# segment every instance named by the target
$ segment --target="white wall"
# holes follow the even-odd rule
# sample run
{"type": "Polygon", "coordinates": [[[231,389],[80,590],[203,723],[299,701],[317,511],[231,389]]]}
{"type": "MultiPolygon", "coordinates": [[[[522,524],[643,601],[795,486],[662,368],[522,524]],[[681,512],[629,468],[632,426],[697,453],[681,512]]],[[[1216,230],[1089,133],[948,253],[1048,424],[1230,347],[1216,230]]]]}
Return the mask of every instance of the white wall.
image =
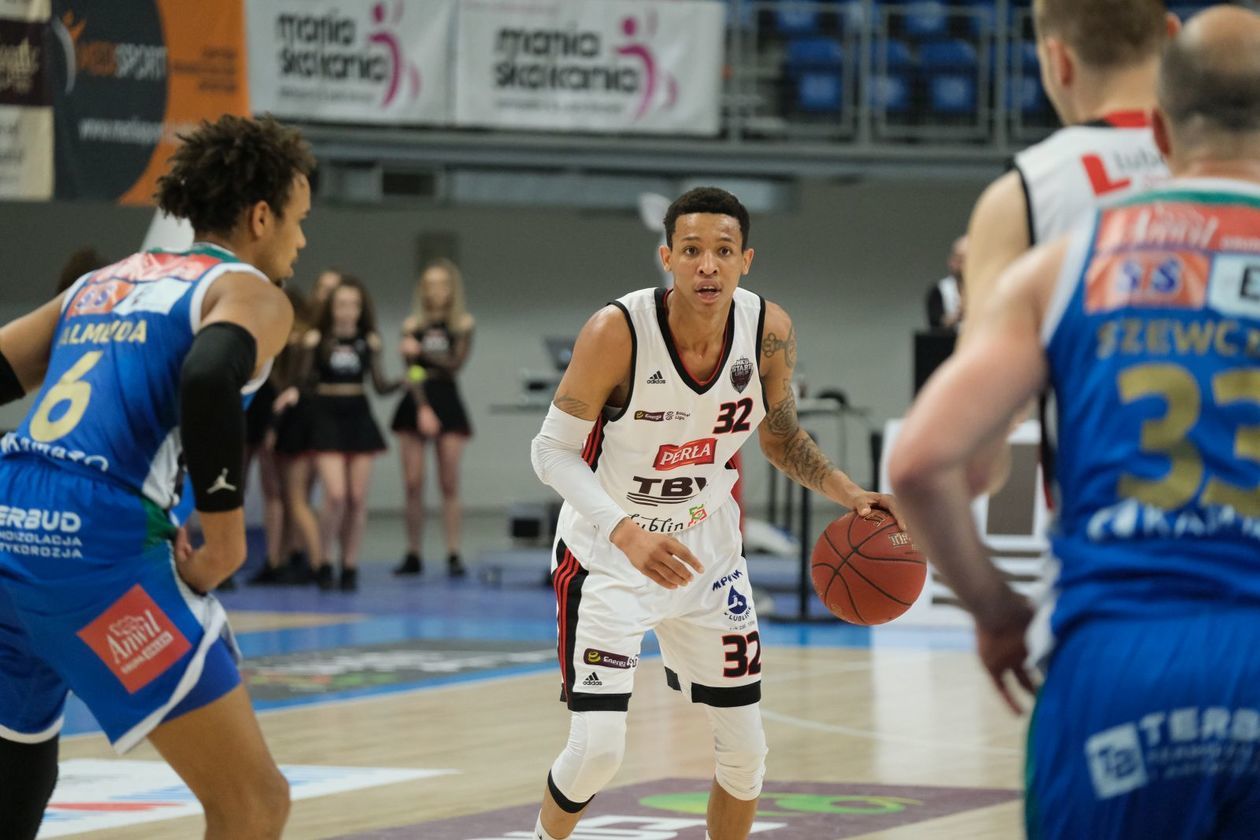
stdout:
{"type": "MultiPolygon", "coordinates": [[[[470,508],[500,508],[517,501],[545,500],[550,492],[538,484],[528,464],[528,444],[542,416],[490,413],[489,406],[518,397],[520,369],[548,370],[541,336],[575,334],[591,311],[626,291],[658,282],[653,262],[656,239],[633,214],[478,208],[388,209],[319,205],[307,222],[308,246],[299,263],[297,283],[306,286],[322,266],[335,265],[360,275],[373,290],[390,352],[387,361],[394,375],[401,369],[394,350],[398,326],[407,309],[418,260],[417,237],[424,231],[456,234],[471,310],[479,322],[473,355],[461,381],[476,429],[466,460],[465,499],[470,508]]],[[[911,394],[911,331],[925,322],[923,299],[928,284],[942,274],[949,244],[964,229],[971,204],[983,185],[977,182],[889,182],[810,184],[800,191],[800,206],[792,212],[754,216],[751,243],[758,253],[746,286],[783,305],[794,318],[800,342],[799,366],[811,392],[834,386],[845,390],[854,404],[871,407],[874,422],[903,413],[911,394]]],[[[80,244],[92,244],[113,258],[137,247],[151,218],[149,211],[88,204],[0,204],[0,316],[9,317],[46,299],[66,254],[80,244]]],[[[371,498],[374,510],[401,508],[400,474],[393,453],[379,460],[371,498]]],[[[871,476],[865,431],[857,421],[848,422],[848,468],[860,482],[871,476]]],[[[763,496],[766,469],[759,453],[746,451],[751,499],[763,496]]],[[[816,423],[820,442],[835,456],[839,452],[834,422],[816,423]]],[[[21,410],[0,407],[0,427],[16,425],[21,410]]],[[[393,399],[377,401],[377,418],[385,426],[393,410],[393,399]]]]}

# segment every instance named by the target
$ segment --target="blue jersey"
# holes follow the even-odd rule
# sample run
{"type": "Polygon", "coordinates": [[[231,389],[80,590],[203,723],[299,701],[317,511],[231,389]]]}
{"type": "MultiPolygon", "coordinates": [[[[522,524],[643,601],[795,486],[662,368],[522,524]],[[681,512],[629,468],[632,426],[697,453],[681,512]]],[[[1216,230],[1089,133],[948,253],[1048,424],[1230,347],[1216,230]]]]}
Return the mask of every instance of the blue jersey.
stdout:
{"type": "Polygon", "coordinates": [[[1061,566],[1052,626],[1059,637],[1083,619],[1104,616],[1158,617],[1163,612],[1195,612],[1230,605],[1260,606],[1260,189],[1232,180],[1183,180],[1098,213],[1074,236],[1043,328],[1060,430],[1055,470],[1060,499],[1051,547],[1061,566]]]}
{"type": "MultiPolygon", "coordinates": [[[[32,457],[77,474],[109,480],[137,493],[166,511],[179,502],[182,486],[178,401],[181,367],[199,326],[204,298],[214,280],[227,273],[249,273],[269,282],[256,267],[236,261],[231,253],[215,246],[199,245],[186,252],[146,251],[84,276],[65,293],[44,384],[20,428],[0,442],[0,458],[32,457]]],[[[261,376],[247,390],[256,388],[261,376]]]]}

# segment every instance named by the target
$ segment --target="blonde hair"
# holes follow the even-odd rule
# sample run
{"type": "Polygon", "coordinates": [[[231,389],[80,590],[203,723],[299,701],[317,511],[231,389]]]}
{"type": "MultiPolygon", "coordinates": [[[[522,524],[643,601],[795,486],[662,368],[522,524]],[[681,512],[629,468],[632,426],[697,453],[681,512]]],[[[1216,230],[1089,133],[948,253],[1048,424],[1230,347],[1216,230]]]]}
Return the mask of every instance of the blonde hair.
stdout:
{"type": "Polygon", "coordinates": [[[440,258],[427,263],[419,274],[414,287],[411,316],[420,327],[433,322],[436,318],[433,313],[426,311],[423,292],[423,276],[433,269],[442,269],[448,274],[450,289],[450,299],[445,316],[448,329],[453,333],[458,334],[466,331],[469,320],[465,302],[462,273],[454,262],[445,258],[440,258]]]}

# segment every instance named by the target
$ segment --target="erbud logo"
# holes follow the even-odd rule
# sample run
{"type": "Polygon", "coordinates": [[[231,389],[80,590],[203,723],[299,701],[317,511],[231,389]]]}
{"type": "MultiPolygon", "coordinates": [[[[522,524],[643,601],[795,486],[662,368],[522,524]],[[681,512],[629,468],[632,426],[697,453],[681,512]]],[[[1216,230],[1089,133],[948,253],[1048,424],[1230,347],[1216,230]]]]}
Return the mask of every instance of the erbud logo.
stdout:
{"type": "Polygon", "coordinates": [[[276,39],[282,46],[277,56],[280,78],[333,82],[354,82],[380,85],[383,89],[379,104],[384,107],[417,100],[423,82],[419,68],[406,54],[398,31],[406,10],[403,0],[394,0],[393,4],[380,1],[372,6],[368,22],[334,11],[321,15],[280,13],[276,19],[276,39]]]}

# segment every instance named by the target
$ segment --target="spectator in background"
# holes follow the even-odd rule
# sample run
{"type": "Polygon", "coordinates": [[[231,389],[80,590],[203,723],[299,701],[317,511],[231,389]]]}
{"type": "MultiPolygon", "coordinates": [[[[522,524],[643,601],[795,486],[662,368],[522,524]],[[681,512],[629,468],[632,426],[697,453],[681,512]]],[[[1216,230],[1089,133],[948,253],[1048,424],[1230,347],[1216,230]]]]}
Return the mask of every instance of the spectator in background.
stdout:
{"type": "Polygon", "coordinates": [[[928,323],[930,328],[957,331],[963,316],[963,267],[966,253],[967,237],[963,235],[954,240],[947,263],[949,273],[931,286],[926,297],[928,323]]]}
{"type": "Polygon", "coordinates": [[[331,589],[334,584],[329,552],[335,540],[340,543],[342,564],[339,585],[344,592],[356,590],[358,556],[366,519],[366,498],[374,457],[385,449],[385,443],[367,400],[365,382],[369,375],[379,395],[398,389],[402,383],[385,380],[380,367],[381,340],[378,334],[371,299],[361,280],[345,274],[323,307],[315,325],[303,338],[304,362],[301,380],[312,374],[315,384],[311,412],[311,446],[323,491],[320,542],[324,556],[313,556],[317,583],[321,589],[331,589]]]}
{"type": "Polygon", "coordinates": [[[472,432],[466,409],[458,391],[456,375],[467,359],[471,348],[474,319],[466,312],[461,270],[451,260],[439,259],[427,265],[416,284],[411,315],[404,321],[400,348],[406,370],[406,392],[395,413],[391,427],[398,437],[405,490],[407,554],[394,574],[419,574],[422,569],[421,553],[426,444],[434,443],[442,499],[448,574],[454,578],[466,574],[461,557],[461,503],[459,493],[459,475],[463,449],[472,432]]]}
{"type": "Polygon", "coordinates": [[[71,254],[62,268],[56,290],[56,294],[61,294],[66,290],[77,280],[84,275],[109,264],[108,260],[103,256],[92,246],[85,245],[80,247],[71,254]]]}
{"type": "Polygon", "coordinates": [[[290,286],[285,291],[294,310],[294,322],[286,348],[277,356],[269,381],[275,392],[274,399],[267,401],[266,409],[270,416],[270,425],[263,442],[260,476],[265,502],[264,526],[267,540],[267,557],[265,566],[250,580],[250,584],[305,583],[309,572],[306,564],[302,561],[285,563],[286,550],[301,544],[307,557],[320,556],[318,524],[308,502],[313,462],[310,447],[309,392],[303,400],[297,377],[302,338],[311,327],[311,317],[306,299],[290,286]],[[274,501],[268,494],[268,469],[273,471],[277,493],[274,501]]]}

